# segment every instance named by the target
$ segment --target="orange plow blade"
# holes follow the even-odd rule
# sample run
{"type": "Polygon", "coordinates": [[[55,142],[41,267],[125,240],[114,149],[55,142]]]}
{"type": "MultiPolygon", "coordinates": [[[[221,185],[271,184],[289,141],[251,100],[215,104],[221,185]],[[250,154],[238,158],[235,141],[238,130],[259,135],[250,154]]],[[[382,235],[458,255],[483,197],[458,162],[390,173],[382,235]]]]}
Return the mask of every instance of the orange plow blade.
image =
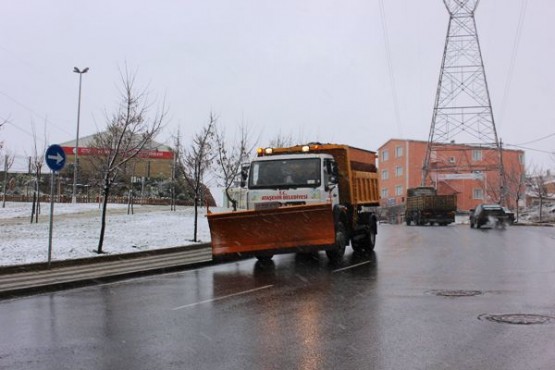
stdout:
{"type": "Polygon", "coordinates": [[[253,210],[207,214],[212,244],[212,252],[214,256],[239,253],[253,253],[267,251],[281,253],[289,251],[294,252],[294,248],[306,247],[329,246],[335,244],[335,234],[332,210],[330,204],[324,203],[313,205],[293,206],[262,210],[253,210]]]}

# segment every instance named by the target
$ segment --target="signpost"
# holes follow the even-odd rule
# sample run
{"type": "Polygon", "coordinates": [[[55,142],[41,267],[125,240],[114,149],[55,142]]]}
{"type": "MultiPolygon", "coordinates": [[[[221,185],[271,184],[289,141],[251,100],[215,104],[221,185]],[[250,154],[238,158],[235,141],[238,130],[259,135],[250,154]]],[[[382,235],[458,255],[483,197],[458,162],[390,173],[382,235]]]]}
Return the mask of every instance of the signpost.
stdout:
{"type": "Polygon", "coordinates": [[[59,171],[64,167],[66,160],[66,156],[61,146],[55,144],[48,147],[45,154],[45,160],[47,165],[51,170],[51,188],[50,199],[51,203],[50,207],[49,226],[48,258],[48,267],[50,267],[52,248],[52,235],[53,221],[54,199],[54,189],[55,183],[54,178],[55,172],[59,171]]]}

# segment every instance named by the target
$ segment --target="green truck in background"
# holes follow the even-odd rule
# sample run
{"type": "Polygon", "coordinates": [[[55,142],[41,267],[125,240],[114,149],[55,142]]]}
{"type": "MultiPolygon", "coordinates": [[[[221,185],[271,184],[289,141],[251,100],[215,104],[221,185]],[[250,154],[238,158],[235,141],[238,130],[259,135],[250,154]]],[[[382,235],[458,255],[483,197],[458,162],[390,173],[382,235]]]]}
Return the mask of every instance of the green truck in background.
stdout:
{"type": "Polygon", "coordinates": [[[407,189],[407,194],[405,208],[405,220],[407,225],[425,225],[429,224],[432,225],[437,224],[443,226],[447,225],[455,221],[455,215],[457,208],[457,203],[456,194],[448,195],[438,195],[436,189],[432,187],[417,187],[407,189]]]}

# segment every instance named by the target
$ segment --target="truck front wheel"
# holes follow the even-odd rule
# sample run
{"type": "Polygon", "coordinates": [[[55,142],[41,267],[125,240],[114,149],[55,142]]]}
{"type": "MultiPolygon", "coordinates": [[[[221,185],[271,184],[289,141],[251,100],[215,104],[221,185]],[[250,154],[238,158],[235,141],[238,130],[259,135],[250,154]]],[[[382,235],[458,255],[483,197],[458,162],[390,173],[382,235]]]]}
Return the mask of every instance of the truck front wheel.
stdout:
{"type": "Polygon", "coordinates": [[[372,227],[371,229],[368,236],[369,242],[367,246],[367,250],[370,251],[371,251],[374,249],[376,241],[376,232],[372,227]]]}
{"type": "Polygon", "coordinates": [[[347,243],[346,231],[342,222],[338,222],[335,227],[335,246],[332,250],[327,250],[326,253],[328,259],[334,262],[340,260],[344,256],[347,243]]]}

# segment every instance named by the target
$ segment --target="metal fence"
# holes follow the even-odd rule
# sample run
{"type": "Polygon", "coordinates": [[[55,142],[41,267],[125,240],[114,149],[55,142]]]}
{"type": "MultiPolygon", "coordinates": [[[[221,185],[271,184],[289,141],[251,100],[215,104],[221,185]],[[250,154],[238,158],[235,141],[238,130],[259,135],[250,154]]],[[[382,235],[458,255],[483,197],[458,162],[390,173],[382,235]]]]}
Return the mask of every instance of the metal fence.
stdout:
{"type": "MultiPolygon", "coordinates": [[[[171,205],[171,199],[167,198],[156,198],[134,197],[131,202],[135,205],[171,205]]],[[[5,196],[7,202],[33,202],[33,195],[7,195],[5,196]]],[[[77,203],[98,203],[102,202],[102,198],[97,196],[77,196],[77,203]]],[[[129,198],[122,196],[110,196],[108,199],[108,203],[117,204],[125,204],[129,203],[129,198]]],[[[64,195],[54,195],[54,202],[59,203],[72,203],[72,197],[64,195]]],[[[174,205],[185,206],[193,206],[193,201],[174,200],[174,205]]],[[[42,194],[39,198],[40,202],[50,202],[50,195],[42,194]]]]}

